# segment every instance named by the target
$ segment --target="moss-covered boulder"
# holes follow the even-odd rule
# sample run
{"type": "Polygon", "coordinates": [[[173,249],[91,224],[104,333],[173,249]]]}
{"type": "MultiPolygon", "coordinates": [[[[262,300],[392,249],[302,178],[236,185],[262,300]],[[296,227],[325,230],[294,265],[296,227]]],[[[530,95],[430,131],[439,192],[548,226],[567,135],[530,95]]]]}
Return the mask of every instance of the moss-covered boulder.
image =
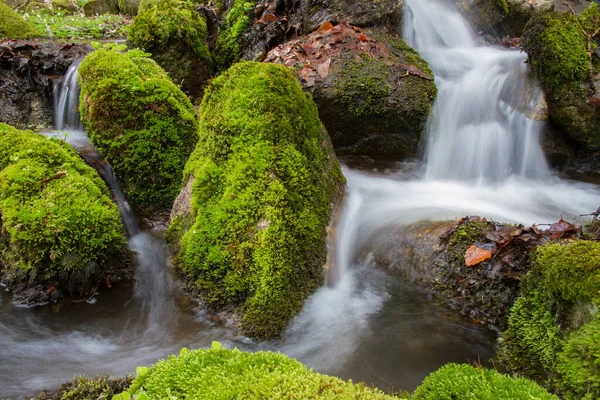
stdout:
{"type": "Polygon", "coordinates": [[[108,14],[115,14],[119,12],[117,0],[89,0],[83,7],[85,16],[88,17],[99,15],[108,14]]]}
{"type": "Polygon", "coordinates": [[[0,1],[0,39],[25,39],[35,37],[37,36],[35,29],[21,17],[21,15],[16,12],[3,1],[0,1]]]}
{"type": "Polygon", "coordinates": [[[416,156],[419,140],[425,128],[431,106],[437,92],[432,73],[425,61],[399,37],[374,30],[368,30],[344,24],[334,26],[329,25],[310,35],[274,48],[267,57],[267,61],[284,64],[295,69],[300,82],[313,96],[319,108],[319,114],[330,134],[336,150],[340,153],[366,155],[381,157],[403,158],[416,156]]]}
{"type": "Polygon", "coordinates": [[[141,5],[141,1],[143,0],[118,0],[118,6],[119,10],[121,13],[133,16],[137,15],[140,7],[141,5]]]}
{"type": "Polygon", "coordinates": [[[208,42],[207,22],[205,15],[195,11],[194,5],[186,1],[172,0],[159,1],[153,0],[143,0],[140,9],[129,30],[128,39],[133,45],[151,54],[153,59],[167,72],[176,85],[180,85],[183,91],[194,98],[202,96],[203,89],[207,81],[212,75],[214,71],[213,61],[208,42]]]}
{"type": "Polygon", "coordinates": [[[56,140],[49,140],[28,131],[21,131],[0,123],[0,271],[3,279],[15,293],[15,302],[42,302],[59,297],[62,293],[75,294],[88,294],[96,289],[97,283],[105,281],[106,275],[111,274],[116,278],[126,275],[127,260],[126,241],[117,207],[111,202],[109,190],[96,172],[85,164],[70,146],[56,140]],[[27,294],[20,297],[20,292],[26,292],[32,288],[30,299],[27,294]],[[41,297],[34,291],[41,287],[41,297]]]}
{"type": "Polygon", "coordinates": [[[600,24],[600,11],[597,5],[592,5],[577,18],[569,12],[561,13],[548,12],[536,16],[528,23],[523,35],[522,42],[523,47],[528,54],[531,67],[535,75],[542,84],[548,104],[550,120],[563,131],[569,141],[573,143],[579,158],[578,167],[586,169],[596,169],[600,167],[600,78],[599,73],[600,59],[591,53],[597,44],[597,39],[591,40],[589,50],[587,39],[581,30],[579,24],[589,31],[599,28],[591,26],[594,15],[598,15],[596,24],[600,24]]]}
{"type": "Polygon", "coordinates": [[[363,384],[354,384],[335,377],[315,373],[297,361],[279,353],[265,352],[250,353],[222,348],[219,343],[214,342],[211,349],[191,351],[183,348],[178,357],[172,356],[167,360],[161,360],[135,379],[128,392],[132,395],[145,392],[151,399],[167,398],[176,394],[181,399],[212,399],[217,400],[250,398],[259,399],[357,399],[371,400],[398,399],[398,397],[387,395],[379,390],[363,384]]]}
{"type": "Polygon", "coordinates": [[[206,304],[217,309],[232,308],[242,315],[242,330],[250,336],[267,338],[277,336],[311,293],[322,284],[326,250],[326,229],[334,206],[343,191],[344,179],[326,131],[319,120],[316,107],[309,94],[304,92],[290,71],[280,65],[243,62],[235,65],[209,84],[200,109],[200,140],[186,167],[186,175],[193,177],[191,193],[192,212],[175,217],[170,230],[171,243],[180,248],[175,264],[191,288],[197,291],[206,304]]]}
{"type": "Polygon", "coordinates": [[[174,85],[166,74],[155,62],[138,50],[124,54],[111,50],[102,49],[92,53],[85,58],[79,68],[79,81],[81,85],[80,113],[90,139],[112,166],[121,186],[134,208],[159,207],[170,208],[180,189],[180,182],[184,166],[198,139],[196,113],[188,98],[174,85]]]}
{"type": "Polygon", "coordinates": [[[556,400],[560,399],[532,381],[521,378],[513,378],[496,371],[464,364],[447,364],[427,377],[422,384],[415,391],[410,400],[434,400],[457,399],[500,400],[530,399],[545,400],[556,400]]]}
{"type": "Polygon", "coordinates": [[[595,241],[577,241],[570,243],[553,243],[538,248],[534,255],[533,267],[523,280],[521,294],[511,310],[508,329],[501,336],[499,356],[504,365],[511,370],[545,383],[555,389],[566,399],[595,399],[600,397],[600,381],[599,376],[600,354],[597,341],[600,334],[597,311],[600,298],[600,243],[595,241]]]}

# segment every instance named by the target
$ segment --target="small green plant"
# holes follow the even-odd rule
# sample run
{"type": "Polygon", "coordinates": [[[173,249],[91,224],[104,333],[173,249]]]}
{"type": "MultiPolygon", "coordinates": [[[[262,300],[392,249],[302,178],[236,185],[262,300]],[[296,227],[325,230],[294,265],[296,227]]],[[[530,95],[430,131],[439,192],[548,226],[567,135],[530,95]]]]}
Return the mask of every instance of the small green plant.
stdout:
{"type": "Polygon", "coordinates": [[[102,49],[111,50],[123,53],[127,51],[127,45],[125,44],[113,43],[101,43],[96,41],[92,41],[91,46],[96,50],[102,49]]]}

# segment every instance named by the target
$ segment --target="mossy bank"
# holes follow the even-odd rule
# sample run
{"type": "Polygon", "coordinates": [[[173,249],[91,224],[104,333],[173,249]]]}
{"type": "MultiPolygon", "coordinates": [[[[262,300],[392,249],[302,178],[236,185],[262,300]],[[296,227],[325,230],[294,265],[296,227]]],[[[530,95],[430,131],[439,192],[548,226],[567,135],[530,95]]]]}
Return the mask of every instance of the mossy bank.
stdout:
{"type": "Polygon", "coordinates": [[[87,56],[79,66],[79,81],[81,85],[80,112],[86,131],[92,142],[112,166],[123,190],[133,206],[138,211],[154,207],[169,208],[180,189],[180,181],[184,166],[198,139],[196,113],[188,98],[174,85],[166,74],[155,62],[139,51],[132,51],[125,54],[106,49],[100,49],[87,56]]]}
{"type": "Polygon", "coordinates": [[[15,292],[14,301],[28,303],[55,300],[66,294],[90,294],[110,273],[115,279],[128,276],[127,267],[128,254],[122,225],[117,207],[112,203],[108,189],[96,172],[85,164],[70,146],[57,140],[50,140],[28,131],[21,131],[0,123],[0,269],[4,282],[15,292]]]}
{"type": "Polygon", "coordinates": [[[600,243],[595,241],[577,241],[561,243],[552,243],[538,248],[533,257],[533,267],[523,280],[521,293],[511,310],[508,329],[501,337],[499,357],[507,368],[543,383],[567,399],[596,399],[600,397],[600,375],[597,370],[600,360],[600,325],[597,312],[600,298],[600,243]]]}
{"type": "Polygon", "coordinates": [[[334,205],[340,198],[345,182],[328,136],[319,119],[316,107],[309,94],[304,93],[291,72],[282,66],[242,61],[209,84],[200,109],[199,143],[186,167],[186,176],[193,180],[190,212],[176,217],[169,231],[172,246],[179,250],[175,264],[191,288],[197,291],[206,304],[216,309],[234,309],[242,315],[242,330],[250,336],[268,338],[279,335],[310,294],[323,283],[323,267],[326,256],[326,230],[334,205]]]}

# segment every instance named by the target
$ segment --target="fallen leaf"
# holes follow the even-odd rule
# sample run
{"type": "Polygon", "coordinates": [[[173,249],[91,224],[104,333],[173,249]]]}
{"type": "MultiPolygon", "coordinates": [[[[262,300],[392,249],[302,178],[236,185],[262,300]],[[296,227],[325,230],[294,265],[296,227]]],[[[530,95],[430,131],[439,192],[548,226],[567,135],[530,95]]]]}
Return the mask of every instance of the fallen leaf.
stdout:
{"type": "Polygon", "coordinates": [[[317,30],[318,33],[324,33],[332,29],[333,28],[333,24],[332,23],[328,21],[320,25],[318,29],[317,30]]]}
{"type": "Polygon", "coordinates": [[[466,266],[472,266],[476,265],[485,260],[491,258],[492,254],[491,250],[485,249],[480,248],[473,244],[465,253],[465,260],[466,266]]]}
{"type": "Polygon", "coordinates": [[[320,77],[323,79],[327,78],[328,74],[329,75],[331,60],[330,58],[321,64],[317,66],[317,71],[320,77]]]}
{"type": "Polygon", "coordinates": [[[551,225],[549,229],[551,239],[558,239],[562,238],[565,234],[577,232],[577,228],[572,224],[568,222],[561,219],[560,221],[551,225]]]}

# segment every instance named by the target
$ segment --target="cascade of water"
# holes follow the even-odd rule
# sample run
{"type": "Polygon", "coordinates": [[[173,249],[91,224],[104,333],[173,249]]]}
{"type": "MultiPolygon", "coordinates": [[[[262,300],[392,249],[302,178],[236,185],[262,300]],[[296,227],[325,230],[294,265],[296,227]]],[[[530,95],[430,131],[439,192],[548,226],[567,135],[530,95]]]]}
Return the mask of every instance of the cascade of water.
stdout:
{"type": "Polygon", "coordinates": [[[426,179],[449,179],[500,182],[511,176],[517,176],[537,179],[549,177],[549,170],[537,138],[544,124],[531,118],[543,102],[543,94],[539,86],[531,79],[525,54],[515,51],[508,51],[477,45],[476,38],[464,17],[447,2],[432,0],[407,0],[404,21],[404,36],[409,44],[417,49],[429,63],[435,74],[438,87],[438,96],[432,110],[429,126],[426,159],[426,179]]]}
{"type": "Polygon", "coordinates": [[[135,289],[135,296],[142,301],[144,311],[147,315],[147,333],[165,332],[161,327],[171,318],[174,302],[172,294],[173,290],[173,282],[167,267],[168,254],[164,242],[146,233],[141,233],[137,221],[113,171],[112,166],[107,162],[90,141],[83,129],[78,110],[79,93],[80,89],[77,80],[77,71],[81,61],[76,61],[71,66],[59,86],[55,104],[56,127],[60,132],[64,129],[70,131],[66,133],[52,133],[57,136],[64,136],[67,142],[77,149],[78,153],[85,159],[88,164],[94,167],[109,186],[119,209],[124,226],[129,237],[129,247],[138,254],[135,274],[136,278],[135,289]]]}
{"type": "Polygon", "coordinates": [[[61,79],[54,92],[55,124],[55,129],[59,130],[70,129],[79,131],[83,129],[78,110],[79,94],[80,92],[77,80],[77,71],[82,58],[73,62],[68,69],[64,77],[61,79]]]}

